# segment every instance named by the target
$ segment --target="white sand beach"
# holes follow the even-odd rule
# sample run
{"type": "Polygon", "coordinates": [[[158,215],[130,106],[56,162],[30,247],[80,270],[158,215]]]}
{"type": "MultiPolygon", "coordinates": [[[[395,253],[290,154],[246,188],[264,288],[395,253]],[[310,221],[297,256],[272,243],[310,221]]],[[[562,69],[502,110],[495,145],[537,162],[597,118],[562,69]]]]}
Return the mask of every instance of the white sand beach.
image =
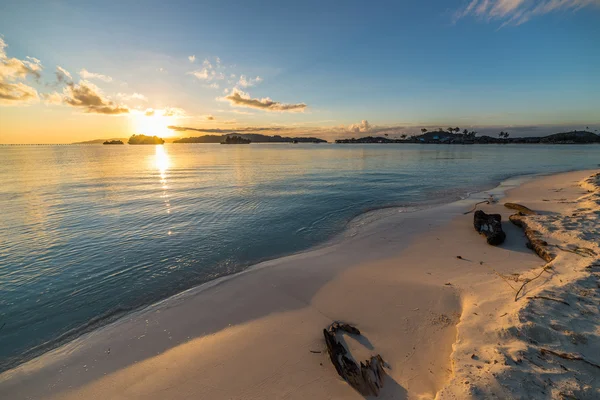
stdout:
{"type": "Polygon", "coordinates": [[[321,331],[335,320],[351,323],[363,332],[362,338],[345,337],[356,360],[379,353],[389,366],[380,399],[552,398],[600,399],[600,299],[599,295],[600,177],[588,178],[598,171],[579,171],[532,179],[508,181],[508,185],[450,204],[413,212],[396,209],[381,210],[362,218],[370,223],[356,224],[340,238],[320,248],[260,264],[240,274],[220,279],[146,308],[0,375],[0,399],[359,399],[364,398],[339,377],[329,359],[321,331]],[[544,273],[545,262],[527,247],[523,231],[507,220],[515,211],[502,206],[507,201],[523,204],[539,213],[528,218],[557,256],[544,273]],[[473,213],[463,214],[491,193],[497,197],[506,189],[506,193],[495,204],[481,205],[477,209],[501,214],[507,238],[503,245],[493,248],[473,229],[473,213]],[[527,284],[515,301],[515,290],[540,273],[540,277],[527,284]]]}

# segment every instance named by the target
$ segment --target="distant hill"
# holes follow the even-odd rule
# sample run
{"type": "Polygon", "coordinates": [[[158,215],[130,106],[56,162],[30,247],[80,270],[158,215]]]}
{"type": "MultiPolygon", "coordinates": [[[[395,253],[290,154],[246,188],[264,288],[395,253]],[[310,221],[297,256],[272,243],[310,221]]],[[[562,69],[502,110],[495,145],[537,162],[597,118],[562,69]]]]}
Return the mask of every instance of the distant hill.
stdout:
{"type": "Polygon", "coordinates": [[[125,138],[111,138],[107,139],[96,139],[87,141],[77,142],[71,143],[74,144],[102,144],[106,141],[121,141],[125,142],[128,140],[125,138]]]}
{"type": "Polygon", "coordinates": [[[227,137],[236,136],[252,141],[254,143],[292,143],[296,142],[301,143],[326,143],[325,140],[313,137],[283,137],[279,135],[271,136],[259,134],[230,133],[222,135],[205,135],[197,137],[191,137],[174,140],[173,143],[222,143],[227,137]]]}
{"type": "Polygon", "coordinates": [[[540,143],[600,143],[600,136],[591,132],[585,131],[574,131],[568,132],[559,133],[547,136],[540,139],[540,143]]]}
{"type": "Polygon", "coordinates": [[[173,141],[173,143],[221,143],[225,135],[203,135],[205,136],[195,137],[190,137],[178,139],[173,141]]]}

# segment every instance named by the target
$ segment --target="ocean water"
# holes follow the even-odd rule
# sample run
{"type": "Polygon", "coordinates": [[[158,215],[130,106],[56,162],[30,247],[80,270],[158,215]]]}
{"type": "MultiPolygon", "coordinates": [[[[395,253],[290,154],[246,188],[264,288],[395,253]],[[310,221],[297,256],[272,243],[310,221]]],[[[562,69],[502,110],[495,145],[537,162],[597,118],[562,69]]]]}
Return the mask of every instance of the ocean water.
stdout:
{"type": "Polygon", "coordinates": [[[600,146],[490,145],[323,145],[253,144],[248,146],[194,145],[175,144],[160,146],[0,146],[0,372],[78,335],[104,324],[128,312],[217,277],[238,272],[257,262],[308,249],[337,235],[356,215],[380,207],[394,206],[417,207],[426,204],[449,202],[494,185],[511,176],[597,167],[600,162],[600,146]]]}

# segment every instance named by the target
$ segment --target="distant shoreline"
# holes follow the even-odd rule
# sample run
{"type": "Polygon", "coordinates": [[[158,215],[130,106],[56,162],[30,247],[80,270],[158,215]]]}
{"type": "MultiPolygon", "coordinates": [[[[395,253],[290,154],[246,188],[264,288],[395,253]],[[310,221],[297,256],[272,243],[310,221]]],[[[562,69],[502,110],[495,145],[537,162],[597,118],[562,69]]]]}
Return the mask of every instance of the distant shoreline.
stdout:
{"type": "Polygon", "coordinates": [[[356,139],[339,139],[334,142],[337,144],[400,144],[404,143],[427,144],[459,144],[463,145],[484,144],[592,144],[596,144],[600,143],[600,136],[592,132],[586,131],[575,131],[558,133],[541,137],[520,137],[510,138],[508,133],[501,132],[498,138],[487,136],[476,137],[476,132],[465,132],[461,134],[438,130],[438,131],[424,133],[421,135],[408,137],[403,134],[404,138],[398,139],[393,139],[386,137],[377,137],[369,136],[356,139]]]}

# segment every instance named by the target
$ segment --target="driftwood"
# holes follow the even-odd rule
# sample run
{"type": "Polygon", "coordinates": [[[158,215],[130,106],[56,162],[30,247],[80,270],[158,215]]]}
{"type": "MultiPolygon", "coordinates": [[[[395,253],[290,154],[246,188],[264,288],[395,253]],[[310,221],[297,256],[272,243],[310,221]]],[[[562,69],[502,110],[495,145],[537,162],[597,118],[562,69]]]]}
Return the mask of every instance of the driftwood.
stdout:
{"type": "Polygon", "coordinates": [[[515,298],[515,303],[518,299],[518,297],[523,288],[529,283],[537,279],[546,271],[553,267],[550,265],[545,265],[540,272],[540,273],[533,278],[531,279],[526,279],[522,285],[518,290],[516,293],[515,298]]]}
{"type": "Polygon", "coordinates": [[[494,246],[502,244],[507,236],[502,229],[501,218],[501,214],[487,214],[479,209],[474,215],[474,227],[479,233],[485,235],[487,239],[487,243],[494,246]]]}
{"type": "Polygon", "coordinates": [[[557,302],[570,306],[570,304],[569,303],[562,300],[546,296],[528,296],[527,299],[540,299],[553,301],[557,302]]]}
{"type": "Polygon", "coordinates": [[[383,368],[384,362],[380,355],[372,356],[368,361],[360,362],[360,366],[353,360],[347,356],[348,351],[344,345],[337,338],[337,331],[344,331],[350,334],[360,335],[360,331],[356,328],[350,325],[337,322],[333,322],[328,328],[323,330],[328,352],[331,360],[339,375],[351,385],[356,390],[364,396],[377,396],[383,386],[383,382],[386,374],[383,368]]]}
{"type": "Polygon", "coordinates": [[[515,203],[511,203],[509,202],[504,204],[505,207],[516,210],[517,211],[523,215],[536,215],[537,213],[529,208],[522,205],[515,203]]]}
{"type": "Polygon", "coordinates": [[[549,349],[541,348],[540,351],[542,355],[549,354],[551,354],[556,356],[567,360],[580,361],[587,363],[589,365],[600,369],[600,365],[590,361],[579,355],[554,351],[549,349]]]}
{"type": "Polygon", "coordinates": [[[556,255],[547,250],[548,243],[545,241],[539,238],[539,234],[534,230],[530,228],[524,216],[519,214],[514,214],[509,217],[509,220],[514,224],[522,228],[528,240],[527,247],[533,250],[536,254],[547,262],[552,261],[556,256],[556,255]]]}

